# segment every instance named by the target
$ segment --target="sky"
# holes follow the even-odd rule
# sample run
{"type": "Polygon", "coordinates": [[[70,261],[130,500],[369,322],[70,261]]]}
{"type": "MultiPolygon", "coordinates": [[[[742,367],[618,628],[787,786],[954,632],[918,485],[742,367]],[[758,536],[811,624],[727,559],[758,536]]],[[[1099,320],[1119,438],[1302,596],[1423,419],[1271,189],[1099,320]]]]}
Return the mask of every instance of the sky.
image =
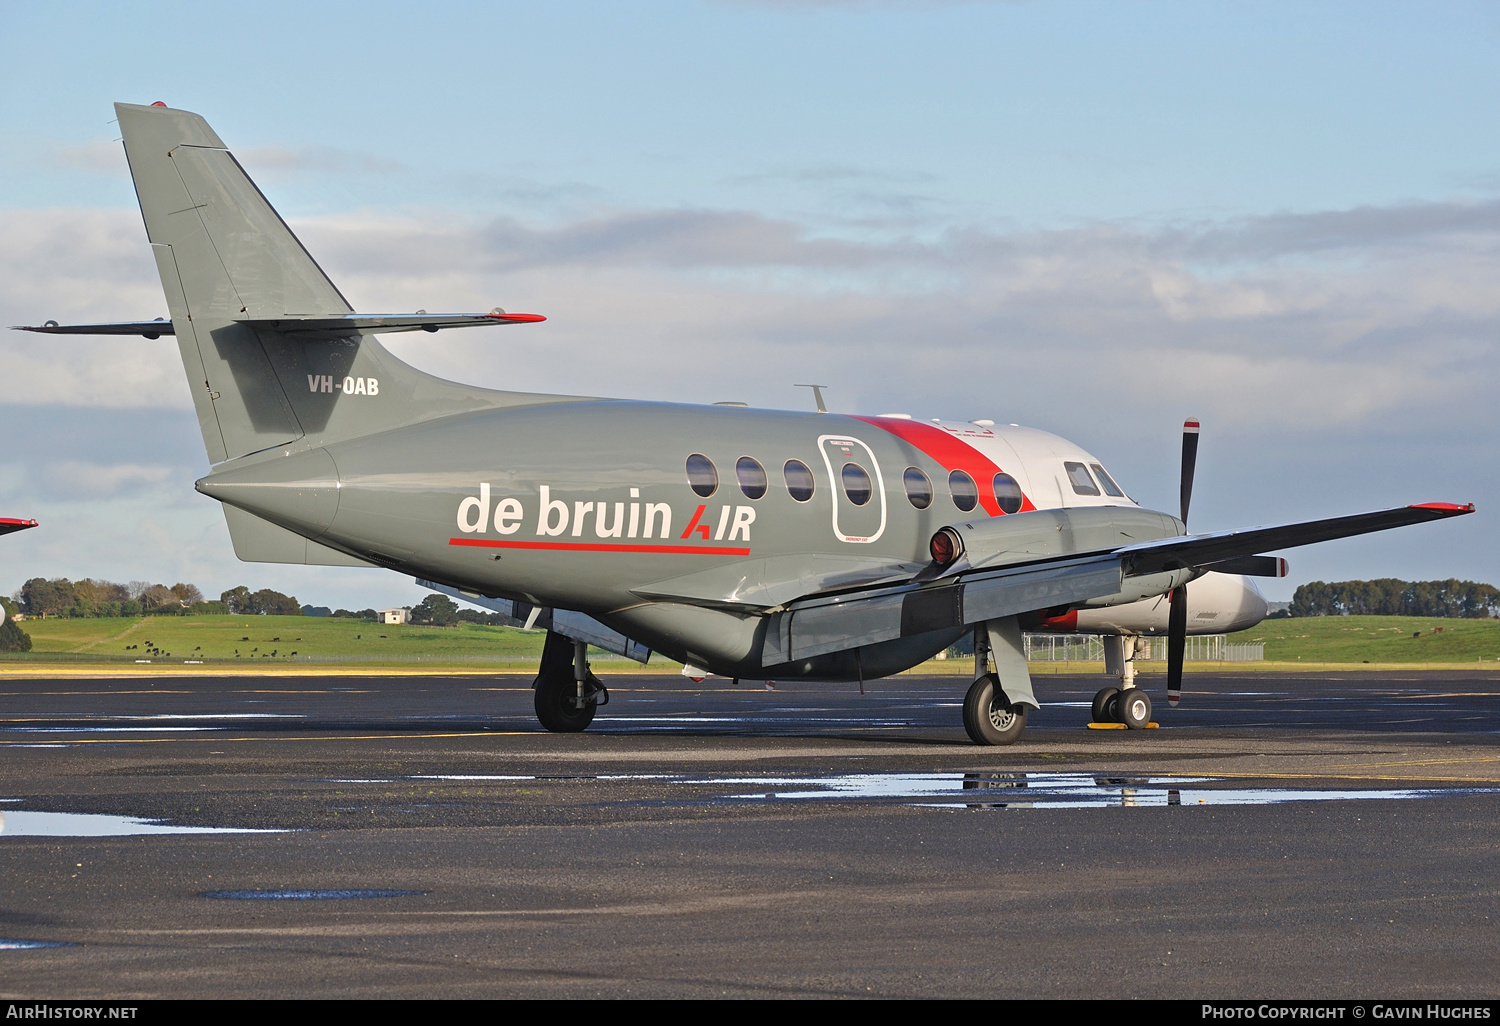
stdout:
{"type": "MultiPolygon", "coordinates": [[[[512,389],[806,409],[805,381],[823,381],[833,411],[1017,422],[1060,433],[1095,454],[1143,505],[1175,510],[1181,421],[1195,415],[1204,423],[1191,527],[1226,529],[1434,500],[1478,503],[1475,517],[1290,551],[1291,577],[1262,587],[1275,600],[1310,580],[1463,578],[1500,583],[1496,469],[1500,246],[1500,6],[1488,3],[868,2],[37,4],[0,0],[0,92],[0,325],[158,317],[165,313],[110,104],[162,101],[203,114],[360,311],[521,309],[549,321],[482,333],[389,337],[399,356],[439,375],[512,389]]],[[[414,603],[424,592],[390,571],[238,563],[217,505],[191,488],[208,467],[172,341],[48,338],[0,331],[0,515],[36,517],[43,527],[4,539],[0,592],[35,576],[197,583],[210,596],[241,583],[349,609],[414,603]]]]}

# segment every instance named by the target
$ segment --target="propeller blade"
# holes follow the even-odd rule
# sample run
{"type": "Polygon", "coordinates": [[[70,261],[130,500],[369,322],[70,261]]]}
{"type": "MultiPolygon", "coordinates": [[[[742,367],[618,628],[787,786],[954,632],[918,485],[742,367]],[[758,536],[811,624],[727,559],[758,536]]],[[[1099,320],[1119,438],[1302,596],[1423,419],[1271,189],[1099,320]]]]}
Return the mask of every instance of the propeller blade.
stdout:
{"type": "Polygon", "coordinates": [[[1184,659],[1188,608],[1186,586],[1180,585],[1171,592],[1169,614],[1167,656],[1168,660],[1167,675],[1168,702],[1171,707],[1176,707],[1180,701],[1184,659]]]}
{"type": "Polygon", "coordinates": [[[1200,424],[1197,418],[1190,418],[1184,422],[1183,434],[1180,502],[1181,510],[1181,519],[1185,525],[1188,517],[1198,449],[1200,424]]]}

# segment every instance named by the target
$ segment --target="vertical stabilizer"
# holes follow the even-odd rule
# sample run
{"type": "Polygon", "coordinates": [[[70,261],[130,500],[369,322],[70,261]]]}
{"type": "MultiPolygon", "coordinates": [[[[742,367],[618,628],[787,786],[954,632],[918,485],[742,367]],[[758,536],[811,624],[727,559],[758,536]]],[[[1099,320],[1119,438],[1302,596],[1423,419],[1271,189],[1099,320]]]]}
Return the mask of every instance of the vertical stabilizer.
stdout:
{"type": "Polygon", "coordinates": [[[280,446],[307,448],[436,418],[496,407],[562,401],[569,397],[498,391],[446,381],[410,367],[362,331],[306,333],[287,329],[278,319],[343,317],[354,311],[201,116],[169,107],[115,104],[126,152],[210,460],[217,463],[280,446]]]}
{"type": "Polygon", "coordinates": [[[343,314],[352,309],[234,159],[220,139],[199,115],[170,108],[115,104],[147,232],[156,259],[210,459],[217,462],[295,440],[305,434],[258,334],[237,320],[297,314],[343,314]]]}

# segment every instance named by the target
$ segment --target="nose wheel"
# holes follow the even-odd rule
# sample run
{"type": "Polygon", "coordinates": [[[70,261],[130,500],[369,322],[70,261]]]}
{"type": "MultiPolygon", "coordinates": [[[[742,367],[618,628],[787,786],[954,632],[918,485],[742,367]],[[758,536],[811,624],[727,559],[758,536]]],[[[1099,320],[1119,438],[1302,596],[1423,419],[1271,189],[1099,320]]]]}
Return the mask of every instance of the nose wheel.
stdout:
{"type": "Polygon", "coordinates": [[[1092,717],[1094,723],[1120,723],[1131,729],[1144,729],[1151,722],[1152,704],[1149,695],[1141,688],[1133,687],[1122,690],[1114,687],[1107,687],[1096,693],[1092,705],[1092,717]]]}

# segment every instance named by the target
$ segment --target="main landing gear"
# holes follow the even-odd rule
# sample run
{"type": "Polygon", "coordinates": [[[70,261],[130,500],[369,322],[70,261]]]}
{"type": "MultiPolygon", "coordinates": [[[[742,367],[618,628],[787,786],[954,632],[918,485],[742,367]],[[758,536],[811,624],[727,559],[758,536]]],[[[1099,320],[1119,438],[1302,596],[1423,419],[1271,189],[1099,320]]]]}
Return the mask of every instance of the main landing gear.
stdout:
{"type": "Polygon", "coordinates": [[[534,706],[537,718],[545,729],[555,732],[580,732],[589,726],[599,705],[608,704],[609,692],[589,669],[586,654],[587,644],[549,631],[546,638],[539,673],[534,683],[534,706]]]}
{"type": "Polygon", "coordinates": [[[1015,616],[977,624],[975,631],[975,679],[968,691],[963,704],[963,722],[969,737],[977,744],[991,746],[1014,744],[1024,730],[1029,709],[1038,707],[1032,691],[1018,622],[1015,616]],[[992,673],[989,668],[992,653],[996,669],[992,673]]]}

